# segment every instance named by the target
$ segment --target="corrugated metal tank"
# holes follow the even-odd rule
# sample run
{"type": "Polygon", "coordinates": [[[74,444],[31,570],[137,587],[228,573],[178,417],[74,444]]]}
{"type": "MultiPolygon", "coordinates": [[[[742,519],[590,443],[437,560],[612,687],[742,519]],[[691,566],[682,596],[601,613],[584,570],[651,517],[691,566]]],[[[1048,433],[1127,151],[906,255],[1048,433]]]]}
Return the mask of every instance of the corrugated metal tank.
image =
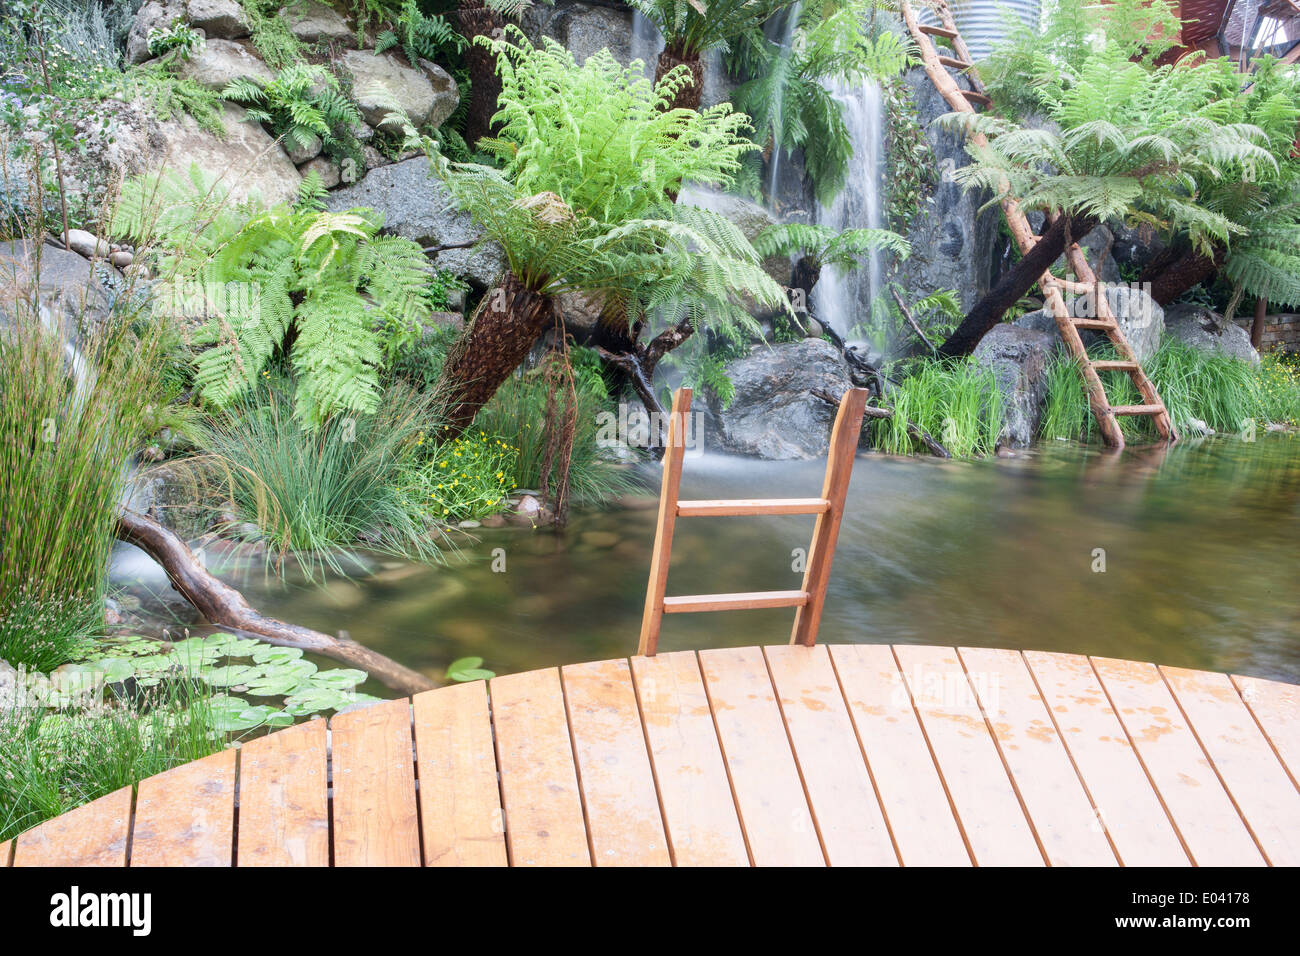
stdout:
{"type": "MultiPolygon", "coordinates": [[[[1041,0],[950,0],[949,4],[953,12],[958,28],[972,55],[977,61],[987,57],[993,48],[1005,35],[1005,11],[1010,10],[1025,23],[1037,26],[1040,22],[1041,0]]],[[[939,20],[923,2],[917,5],[918,18],[922,24],[939,25],[939,20]]]]}

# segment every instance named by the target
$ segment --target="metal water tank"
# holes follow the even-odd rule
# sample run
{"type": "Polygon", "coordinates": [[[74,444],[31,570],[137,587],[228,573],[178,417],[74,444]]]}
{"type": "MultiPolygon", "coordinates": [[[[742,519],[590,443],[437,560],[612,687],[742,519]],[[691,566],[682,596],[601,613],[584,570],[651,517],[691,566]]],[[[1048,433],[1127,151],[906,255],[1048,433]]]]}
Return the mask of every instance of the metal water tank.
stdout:
{"type": "MultiPolygon", "coordinates": [[[[1005,17],[1008,10],[1025,23],[1039,27],[1041,15],[1041,0],[948,0],[958,27],[972,55],[977,61],[987,57],[995,45],[1005,37],[1005,17]]],[[[940,21],[923,1],[917,5],[918,18],[922,24],[938,26],[940,21]]]]}

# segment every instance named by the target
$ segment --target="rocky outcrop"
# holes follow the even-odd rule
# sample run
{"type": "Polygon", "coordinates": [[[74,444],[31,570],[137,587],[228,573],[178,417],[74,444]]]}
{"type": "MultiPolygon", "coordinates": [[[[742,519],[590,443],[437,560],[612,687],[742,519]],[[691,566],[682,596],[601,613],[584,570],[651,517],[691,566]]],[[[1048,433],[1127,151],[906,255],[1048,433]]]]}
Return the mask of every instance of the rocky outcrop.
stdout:
{"type": "Polygon", "coordinates": [[[565,46],[580,64],[600,49],[607,48],[618,62],[626,65],[636,56],[647,58],[647,53],[633,50],[633,12],[631,8],[589,3],[578,0],[557,0],[553,5],[536,3],[528,7],[521,18],[521,27],[534,43],[542,36],[550,37],[565,46]]]}
{"type": "Polygon", "coordinates": [[[347,50],[340,59],[341,65],[353,76],[353,95],[366,122],[377,127],[390,114],[389,101],[395,101],[416,128],[432,121],[436,126],[453,112],[460,98],[454,79],[431,63],[422,71],[404,65],[393,56],[386,54],[375,55],[373,51],[347,50]],[[437,87],[430,79],[430,73],[438,77],[437,87]]]}
{"type": "Polygon", "coordinates": [[[837,349],[821,339],[806,339],[797,343],[755,347],[749,355],[729,363],[725,369],[735,388],[733,402],[725,409],[713,398],[709,405],[711,426],[703,438],[708,448],[773,460],[806,459],[827,455],[836,409],[812,393],[816,390],[837,396],[852,387],[847,366],[837,349]]]}
{"type": "MultiPolygon", "coordinates": [[[[333,212],[361,206],[373,208],[385,215],[384,231],[410,239],[426,247],[473,242],[482,234],[468,215],[458,209],[443,184],[432,175],[427,158],[417,157],[372,170],[356,184],[335,190],[327,199],[327,205],[333,212]]],[[[433,263],[465,278],[480,290],[494,283],[504,267],[503,255],[494,243],[476,247],[446,250],[437,254],[433,263]]]]}
{"type": "Polygon", "coordinates": [[[292,34],[304,43],[331,42],[346,42],[355,36],[355,31],[344,16],[328,5],[314,0],[294,0],[279,10],[280,19],[286,21],[292,34]]]}
{"type": "Polygon", "coordinates": [[[1173,304],[1165,311],[1164,326],[1166,333],[1176,340],[1199,350],[1218,353],[1254,364],[1260,361],[1259,353],[1251,346],[1249,333],[1242,327],[1225,321],[1223,316],[1204,307],[1190,304],[1173,304]]]}
{"type": "Polygon", "coordinates": [[[264,85],[275,79],[275,73],[246,46],[238,42],[219,39],[209,39],[201,53],[191,59],[180,61],[177,66],[179,74],[192,79],[201,86],[209,90],[220,91],[235,80],[246,77],[264,85]]]}
{"type": "Polygon", "coordinates": [[[977,367],[992,370],[1002,397],[1004,424],[1001,438],[1004,444],[1023,448],[1036,440],[1048,385],[1046,371],[1049,360],[1060,342],[1056,333],[1020,327],[1005,323],[997,326],[983,337],[972,356],[977,367]]]}
{"type": "Polygon", "coordinates": [[[139,10],[129,32],[126,47],[127,59],[132,63],[141,63],[149,58],[148,35],[153,29],[165,29],[178,19],[203,32],[208,39],[232,40],[247,37],[250,30],[247,15],[237,0],[149,0],[139,10]]]}

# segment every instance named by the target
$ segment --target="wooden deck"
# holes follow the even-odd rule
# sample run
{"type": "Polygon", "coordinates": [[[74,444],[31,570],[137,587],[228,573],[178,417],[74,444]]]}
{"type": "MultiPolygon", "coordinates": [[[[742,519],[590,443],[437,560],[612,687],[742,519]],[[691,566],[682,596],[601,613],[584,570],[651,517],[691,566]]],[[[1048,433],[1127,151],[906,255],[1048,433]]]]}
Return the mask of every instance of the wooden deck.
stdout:
{"type": "Polygon", "coordinates": [[[707,650],[572,665],[444,688],[290,728],[123,789],[0,844],[0,865],[340,865],[1249,865],[1300,864],[1300,687],[1263,680],[1076,655],[925,646],[839,645],[707,650]]]}

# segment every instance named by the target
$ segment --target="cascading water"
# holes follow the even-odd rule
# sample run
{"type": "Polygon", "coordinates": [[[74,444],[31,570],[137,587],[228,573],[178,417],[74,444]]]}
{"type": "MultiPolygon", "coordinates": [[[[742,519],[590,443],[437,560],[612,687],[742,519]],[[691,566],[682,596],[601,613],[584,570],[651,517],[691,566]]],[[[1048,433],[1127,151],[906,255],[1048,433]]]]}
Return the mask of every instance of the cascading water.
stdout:
{"type": "MultiPolygon", "coordinates": [[[[851,138],[853,152],[843,190],[829,206],[819,206],[816,215],[817,222],[837,230],[883,227],[882,184],[884,153],[884,131],[882,98],[876,82],[867,80],[855,83],[835,82],[827,87],[835,100],[843,106],[844,119],[851,138]]],[[[853,326],[869,322],[873,298],[883,289],[881,256],[873,251],[864,268],[826,267],[813,291],[812,310],[819,320],[847,339],[853,326]]]]}
{"type": "MultiPolygon", "coordinates": [[[[788,59],[792,52],[795,31],[799,20],[802,4],[801,0],[797,0],[782,16],[776,16],[765,26],[765,36],[778,47],[779,57],[783,60],[788,59]]],[[[766,192],[769,209],[775,209],[779,186],[779,174],[782,151],[779,146],[774,146],[768,164],[768,180],[766,192]]],[[[778,105],[778,113],[774,120],[777,128],[781,128],[781,118],[778,105]]]]}
{"type": "Polygon", "coordinates": [[[658,55],[664,48],[664,41],[657,27],[639,11],[633,11],[632,30],[630,50],[632,58],[641,60],[645,66],[647,78],[654,79],[658,55]]]}

